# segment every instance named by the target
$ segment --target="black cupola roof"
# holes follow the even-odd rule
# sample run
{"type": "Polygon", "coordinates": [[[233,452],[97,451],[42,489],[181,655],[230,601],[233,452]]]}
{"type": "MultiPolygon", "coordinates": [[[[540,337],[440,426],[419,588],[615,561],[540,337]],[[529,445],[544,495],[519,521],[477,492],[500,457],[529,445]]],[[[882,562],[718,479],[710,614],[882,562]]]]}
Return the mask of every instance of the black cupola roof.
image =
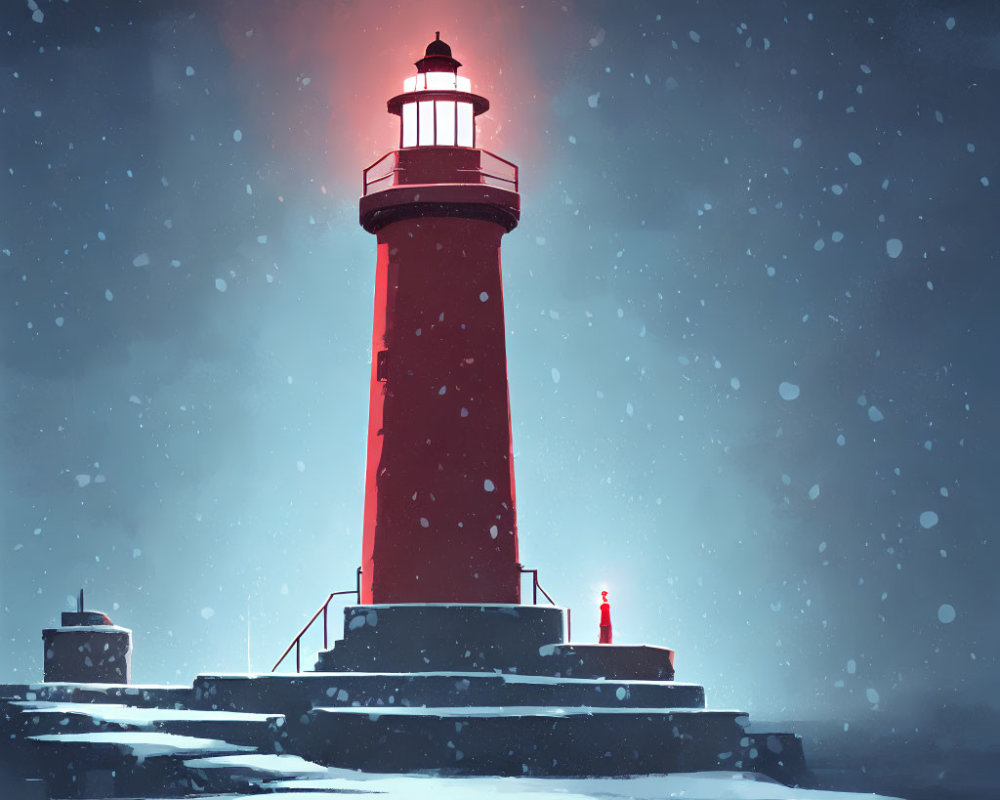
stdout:
{"type": "Polygon", "coordinates": [[[415,63],[419,72],[456,72],[461,63],[452,57],[452,52],[450,46],[440,38],[440,32],[436,32],[436,38],[427,45],[424,57],[415,63]]]}

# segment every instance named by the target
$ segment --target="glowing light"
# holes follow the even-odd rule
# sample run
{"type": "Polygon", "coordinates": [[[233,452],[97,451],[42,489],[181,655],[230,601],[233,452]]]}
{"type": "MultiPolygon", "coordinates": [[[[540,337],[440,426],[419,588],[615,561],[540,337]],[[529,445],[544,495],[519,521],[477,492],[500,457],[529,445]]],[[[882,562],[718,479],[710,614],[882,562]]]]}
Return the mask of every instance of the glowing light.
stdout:
{"type": "Polygon", "coordinates": [[[436,123],[437,131],[436,144],[441,145],[454,145],[456,140],[455,111],[456,103],[447,101],[436,101],[436,113],[437,119],[436,123]]]}
{"type": "Polygon", "coordinates": [[[447,99],[432,95],[428,97],[423,93],[456,92],[471,92],[471,82],[468,78],[460,77],[453,71],[419,73],[404,80],[404,93],[415,95],[412,102],[403,102],[401,108],[401,147],[428,146],[474,146],[474,112],[472,103],[459,103],[457,95],[447,99]]]}
{"type": "Polygon", "coordinates": [[[473,104],[446,100],[429,100],[416,102],[403,103],[401,109],[401,147],[428,146],[453,146],[474,147],[474,139],[473,104]]]}
{"type": "Polygon", "coordinates": [[[412,147],[417,145],[417,135],[416,130],[417,122],[416,103],[404,103],[402,107],[402,147],[412,147]]]}
{"type": "Polygon", "coordinates": [[[405,93],[423,91],[454,91],[471,92],[471,82],[469,78],[463,76],[459,76],[452,72],[428,72],[409,77],[404,80],[403,89],[405,93]]]}
{"type": "Polygon", "coordinates": [[[473,107],[471,103],[462,102],[457,104],[458,108],[457,140],[458,146],[474,147],[474,134],[473,107]]]}
{"type": "Polygon", "coordinates": [[[423,101],[418,103],[418,145],[434,145],[434,103],[429,101],[423,101]]]}

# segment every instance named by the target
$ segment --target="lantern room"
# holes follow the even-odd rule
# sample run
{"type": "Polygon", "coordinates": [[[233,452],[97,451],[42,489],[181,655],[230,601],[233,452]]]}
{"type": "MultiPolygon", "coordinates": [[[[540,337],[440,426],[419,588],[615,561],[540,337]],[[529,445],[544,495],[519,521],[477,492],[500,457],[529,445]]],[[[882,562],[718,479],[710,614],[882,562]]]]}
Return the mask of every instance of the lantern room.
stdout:
{"type": "Polygon", "coordinates": [[[401,117],[400,148],[436,146],[463,147],[475,148],[475,117],[489,109],[487,98],[472,93],[470,80],[457,74],[460,62],[452,57],[450,46],[440,39],[440,32],[436,32],[436,39],[427,46],[424,57],[416,62],[417,74],[404,80],[403,93],[388,100],[388,111],[401,117]]]}

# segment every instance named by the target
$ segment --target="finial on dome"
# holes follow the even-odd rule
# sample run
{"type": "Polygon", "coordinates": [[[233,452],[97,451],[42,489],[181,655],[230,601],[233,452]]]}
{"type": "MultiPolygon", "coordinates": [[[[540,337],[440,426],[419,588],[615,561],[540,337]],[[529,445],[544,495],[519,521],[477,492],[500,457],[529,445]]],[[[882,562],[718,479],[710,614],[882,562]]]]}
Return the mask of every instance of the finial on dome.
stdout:
{"type": "Polygon", "coordinates": [[[415,63],[419,72],[431,72],[442,71],[455,72],[461,63],[453,58],[450,46],[440,38],[440,31],[435,31],[435,39],[426,46],[424,57],[415,63]]]}

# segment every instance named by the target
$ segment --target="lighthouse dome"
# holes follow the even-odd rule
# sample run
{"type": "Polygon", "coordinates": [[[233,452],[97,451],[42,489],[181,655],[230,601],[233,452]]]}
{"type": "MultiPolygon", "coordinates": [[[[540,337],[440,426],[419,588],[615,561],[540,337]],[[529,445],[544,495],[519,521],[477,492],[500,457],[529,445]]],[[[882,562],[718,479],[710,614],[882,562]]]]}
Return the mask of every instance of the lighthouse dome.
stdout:
{"type": "Polygon", "coordinates": [[[452,51],[449,45],[440,38],[440,32],[436,32],[436,38],[427,45],[424,57],[415,63],[419,72],[456,72],[461,63],[452,57],[452,51]]]}
{"type": "Polygon", "coordinates": [[[436,32],[436,39],[429,43],[425,51],[425,57],[438,56],[452,57],[452,52],[450,47],[447,43],[440,39],[440,32],[436,32]]]}

